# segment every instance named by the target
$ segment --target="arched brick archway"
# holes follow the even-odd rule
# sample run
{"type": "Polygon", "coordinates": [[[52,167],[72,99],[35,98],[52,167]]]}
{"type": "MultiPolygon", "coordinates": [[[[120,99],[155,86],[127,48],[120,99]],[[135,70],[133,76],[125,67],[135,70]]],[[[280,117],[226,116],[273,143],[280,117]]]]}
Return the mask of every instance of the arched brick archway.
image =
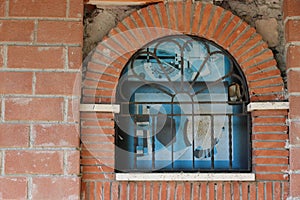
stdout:
{"type": "Polygon", "coordinates": [[[88,64],[83,85],[83,103],[111,103],[114,89],[118,81],[119,76],[122,69],[134,52],[142,47],[149,42],[167,35],[184,34],[199,36],[213,41],[228,51],[237,61],[241,67],[246,77],[250,93],[251,101],[273,101],[280,100],[284,98],[283,94],[284,86],[279,70],[276,66],[276,62],[273,57],[272,51],[267,48],[267,44],[263,41],[261,36],[254,29],[230,12],[211,4],[197,3],[197,4],[178,2],[179,3],[158,4],[149,6],[135,12],[125,19],[115,27],[103,41],[99,43],[92,56],[91,60],[88,64]],[[105,81],[105,85],[100,83],[105,81]],[[87,88],[94,88],[92,90],[87,88]]]}
{"type": "MultiPolygon", "coordinates": [[[[183,2],[154,4],[136,11],[122,21],[101,41],[93,52],[84,72],[84,78],[82,88],[82,104],[110,104],[115,102],[115,89],[118,85],[118,81],[123,68],[134,53],[148,43],[154,40],[165,36],[183,34],[198,36],[213,41],[229,52],[239,64],[246,78],[251,102],[274,101],[284,100],[284,84],[271,51],[260,35],[254,29],[230,12],[208,3],[193,3],[189,2],[183,2]]],[[[105,195],[105,191],[110,193],[116,189],[136,192],[140,186],[145,188],[157,186],[145,183],[128,183],[114,181],[114,117],[114,113],[93,113],[81,112],[82,165],[83,177],[83,195],[92,195],[89,191],[99,192],[105,195]]],[[[270,173],[266,167],[261,167],[266,161],[264,156],[270,156],[271,149],[275,148],[280,151],[273,152],[280,157],[278,162],[287,162],[288,154],[284,146],[287,138],[285,121],[288,111],[272,111],[253,112],[253,131],[256,135],[252,138],[253,146],[253,154],[259,158],[252,160],[257,181],[286,181],[287,177],[283,172],[287,167],[274,167],[270,173]],[[261,132],[276,133],[276,137],[274,134],[269,138],[261,132]],[[267,143],[272,140],[279,141],[276,143],[267,143]],[[272,124],[273,117],[277,119],[272,124]],[[256,119],[260,115],[264,117],[256,119]]],[[[280,190],[280,196],[287,190],[287,182],[274,183],[274,189],[280,190]]],[[[247,186],[248,188],[267,187],[267,183],[256,184],[250,183],[241,184],[236,188],[247,186]]],[[[156,187],[166,187],[170,189],[175,185],[170,183],[162,183],[156,187]]],[[[120,196],[121,194],[117,192],[109,196],[120,196]]],[[[263,193],[264,189],[256,190],[263,193]]]]}

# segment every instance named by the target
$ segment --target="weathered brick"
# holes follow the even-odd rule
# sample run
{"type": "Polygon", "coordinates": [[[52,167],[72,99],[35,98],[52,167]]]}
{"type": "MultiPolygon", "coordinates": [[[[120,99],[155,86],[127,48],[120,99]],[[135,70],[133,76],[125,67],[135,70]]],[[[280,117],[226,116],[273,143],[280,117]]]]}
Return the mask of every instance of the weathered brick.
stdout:
{"type": "Polygon", "coordinates": [[[205,35],[207,39],[210,39],[215,31],[216,29],[217,24],[220,22],[220,16],[221,18],[223,11],[224,13],[224,9],[220,7],[217,7],[215,10],[214,14],[211,19],[210,23],[208,23],[207,27],[208,25],[207,31],[205,35]]]}
{"type": "Polygon", "coordinates": [[[17,42],[29,42],[33,41],[34,37],[34,22],[32,21],[10,20],[0,20],[0,41],[17,42]]]}
{"type": "Polygon", "coordinates": [[[59,47],[47,47],[39,46],[41,47],[31,46],[9,46],[8,49],[8,64],[7,64],[9,68],[17,68],[40,69],[63,69],[64,67],[65,59],[63,53],[63,48],[59,47]]]}
{"type": "Polygon", "coordinates": [[[193,19],[193,23],[191,29],[191,33],[195,34],[199,32],[198,31],[200,22],[201,13],[200,15],[203,5],[199,3],[195,5],[193,19]]]}
{"type": "Polygon", "coordinates": [[[80,70],[82,66],[82,48],[80,47],[69,47],[68,50],[68,65],[69,69],[78,69],[80,70]]]}
{"type": "Polygon", "coordinates": [[[300,41],[300,34],[299,36],[300,28],[300,20],[288,20],[286,24],[285,33],[286,42],[300,41]]]}
{"type": "Polygon", "coordinates": [[[56,21],[39,21],[38,25],[37,36],[37,41],[43,43],[65,43],[82,44],[83,32],[83,27],[82,22],[78,22],[56,21]]]}
{"type": "Polygon", "coordinates": [[[36,94],[42,94],[71,95],[75,95],[79,96],[81,91],[80,92],[81,75],[78,73],[55,72],[48,73],[40,72],[42,73],[36,73],[36,94]]]}
{"type": "Polygon", "coordinates": [[[35,125],[33,129],[34,145],[34,146],[51,147],[78,147],[79,145],[79,129],[78,125],[62,125],[42,124],[40,125],[35,125]]]}
{"type": "Polygon", "coordinates": [[[0,124],[0,147],[28,147],[29,141],[29,127],[28,125],[16,124],[0,124]]]}
{"type": "Polygon", "coordinates": [[[253,140],[265,140],[263,141],[270,140],[281,140],[286,141],[288,138],[289,137],[288,134],[253,134],[252,137],[253,140]]]}
{"type": "Polygon", "coordinates": [[[32,94],[32,81],[33,73],[29,72],[1,72],[0,75],[0,93],[3,94],[32,94]]]}
{"type": "Polygon", "coordinates": [[[300,148],[291,148],[290,151],[290,170],[296,170],[294,171],[300,170],[300,159],[298,159],[298,157],[300,154],[300,148]]]}
{"type": "Polygon", "coordinates": [[[291,174],[290,177],[290,197],[295,197],[295,198],[300,196],[300,174],[291,174]]]}
{"type": "Polygon", "coordinates": [[[298,96],[290,96],[289,100],[290,104],[290,110],[289,115],[291,119],[299,119],[300,117],[300,106],[299,101],[300,103],[300,97],[298,96]]]}
{"type": "Polygon", "coordinates": [[[270,149],[266,149],[268,150],[253,150],[252,153],[253,151],[253,156],[273,156],[288,157],[289,153],[286,149],[278,150],[270,149]]]}
{"type": "Polygon", "coordinates": [[[68,17],[73,18],[80,18],[80,20],[83,16],[83,1],[81,0],[70,0],[69,3],[70,1],[69,8],[69,13],[68,17]]]}
{"type": "Polygon", "coordinates": [[[1,176],[0,179],[0,189],[1,199],[27,199],[27,180],[26,178],[18,177],[5,177],[1,176]]]}
{"type": "Polygon", "coordinates": [[[16,1],[11,1],[9,4],[9,16],[16,17],[65,17],[66,15],[66,1],[57,0],[47,1],[41,1],[23,0],[20,0],[16,1]]]}
{"type": "Polygon", "coordinates": [[[287,165],[288,163],[288,158],[269,158],[271,157],[267,158],[268,157],[264,158],[255,158],[253,159],[253,163],[258,164],[272,164],[277,165],[279,164],[284,165],[282,164],[287,165]]]}
{"type": "Polygon", "coordinates": [[[78,151],[67,151],[67,156],[66,156],[67,161],[66,166],[67,164],[67,173],[70,174],[77,174],[77,176],[80,172],[80,152],[78,151]]]}
{"type": "Polygon", "coordinates": [[[6,151],[5,156],[5,173],[8,174],[63,174],[63,157],[62,152],[56,151],[19,151],[15,150],[13,151],[6,151]]]}
{"type": "Polygon", "coordinates": [[[32,199],[70,199],[79,200],[80,186],[80,178],[57,177],[56,177],[38,177],[33,179],[32,199]]]}
{"type": "Polygon", "coordinates": [[[5,53],[4,46],[0,46],[0,67],[1,69],[4,65],[5,57],[6,57],[5,53]]]}
{"type": "Polygon", "coordinates": [[[293,145],[299,145],[300,143],[300,122],[293,122],[295,121],[291,122],[290,127],[290,143],[293,145]]]}
{"type": "Polygon", "coordinates": [[[0,17],[4,17],[5,16],[6,6],[6,0],[0,0],[0,17]]]}
{"type": "Polygon", "coordinates": [[[290,68],[300,68],[299,56],[300,54],[300,46],[289,46],[287,52],[287,56],[286,54],[287,58],[286,58],[287,60],[287,67],[290,68]]]}
{"type": "Polygon", "coordinates": [[[284,0],[283,3],[283,11],[284,17],[297,16],[299,16],[300,14],[300,1],[298,0],[284,0]]]}
{"type": "Polygon", "coordinates": [[[59,121],[63,120],[63,99],[61,98],[8,98],[5,102],[5,120],[34,120],[55,121],[59,121]]]}
{"type": "Polygon", "coordinates": [[[78,123],[80,119],[79,120],[79,116],[80,110],[79,112],[80,106],[80,99],[78,98],[72,98],[74,99],[69,99],[68,104],[68,110],[67,121],[69,122],[73,122],[78,123]]]}
{"type": "Polygon", "coordinates": [[[293,92],[300,92],[300,89],[298,85],[294,83],[299,83],[300,81],[300,71],[296,71],[292,70],[290,71],[289,71],[287,75],[288,79],[288,89],[290,93],[293,92]]]}

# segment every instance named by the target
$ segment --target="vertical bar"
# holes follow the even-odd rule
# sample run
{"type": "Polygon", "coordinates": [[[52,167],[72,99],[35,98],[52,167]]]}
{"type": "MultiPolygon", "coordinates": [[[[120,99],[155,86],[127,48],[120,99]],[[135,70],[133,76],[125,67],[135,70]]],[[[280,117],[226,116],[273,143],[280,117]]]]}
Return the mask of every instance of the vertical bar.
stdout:
{"type": "Polygon", "coordinates": [[[150,119],[151,117],[152,125],[152,138],[151,136],[152,140],[152,170],[156,169],[155,168],[155,128],[154,124],[156,123],[153,115],[149,115],[150,119]]]}
{"type": "Polygon", "coordinates": [[[211,154],[211,168],[214,169],[214,139],[215,141],[214,136],[214,117],[215,116],[211,115],[211,152],[210,150],[211,154]]]}
{"type": "MultiPolygon", "coordinates": [[[[171,155],[172,171],[174,168],[174,142],[172,142],[171,151],[172,152],[171,155]]],[[[173,113],[174,111],[174,107],[173,109],[174,103],[174,97],[172,98],[171,107],[171,118],[173,122],[174,113],[173,113]]],[[[174,137],[173,130],[174,126],[173,128],[173,123],[171,123],[171,127],[172,139],[172,141],[174,137]]]]}
{"type": "Polygon", "coordinates": [[[232,115],[228,115],[229,125],[229,168],[232,169],[232,115]]]}
{"type": "MultiPolygon", "coordinates": [[[[194,128],[195,123],[194,110],[194,103],[193,101],[192,103],[192,154],[193,164],[192,166],[194,170],[195,168],[195,158],[194,154],[195,146],[195,141],[194,143],[195,139],[195,134],[194,136],[195,132],[195,126],[194,128]]],[[[192,102],[193,100],[193,99],[192,97],[192,102]]]]}
{"type": "Polygon", "coordinates": [[[252,128],[251,120],[251,116],[248,112],[247,115],[247,123],[248,127],[247,132],[248,133],[247,136],[247,140],[248,156],[248,167],[247,165],[248,170],[251,170],[252,164],[252,150],[251,145],[252,147],[251,136],[252,132],[251,129],[252,131],[251,126],[252,128]]]}
{"type": "Polygon", "coordinates": [[[137,169],[137,146],[138,142],[137,135],[137,119],[135,119],[139,116],[137,115],[135,115],[134,126],[134,169],[137,169]]]}

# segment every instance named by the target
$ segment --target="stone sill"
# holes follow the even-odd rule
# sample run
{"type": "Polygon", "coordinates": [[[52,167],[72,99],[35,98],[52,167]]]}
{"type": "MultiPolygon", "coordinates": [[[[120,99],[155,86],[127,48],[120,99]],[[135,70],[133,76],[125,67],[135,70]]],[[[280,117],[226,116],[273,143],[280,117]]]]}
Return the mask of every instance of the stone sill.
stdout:
{"type": "Polygon", "coordinates": [[[116,176],[116,180],[119,181],[255,181],[255,174],[253,173],[117,173],[116,176]]]}

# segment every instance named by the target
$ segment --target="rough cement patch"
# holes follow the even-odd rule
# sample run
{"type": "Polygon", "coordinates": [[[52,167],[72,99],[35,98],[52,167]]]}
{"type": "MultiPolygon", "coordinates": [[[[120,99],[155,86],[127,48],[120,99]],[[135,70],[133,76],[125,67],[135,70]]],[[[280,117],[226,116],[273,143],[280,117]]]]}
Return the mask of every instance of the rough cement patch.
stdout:
{"type": "Polygon", "coordinates": [[[271,18],[269,19],[265,19],[257,20],[255,23],[256,28],[258,33],[260,33],[265,41],[267,42],[269,47],[275,47],[280,44],[279,43],[278,24],[277,20],[275,18],[271,18]]]}

